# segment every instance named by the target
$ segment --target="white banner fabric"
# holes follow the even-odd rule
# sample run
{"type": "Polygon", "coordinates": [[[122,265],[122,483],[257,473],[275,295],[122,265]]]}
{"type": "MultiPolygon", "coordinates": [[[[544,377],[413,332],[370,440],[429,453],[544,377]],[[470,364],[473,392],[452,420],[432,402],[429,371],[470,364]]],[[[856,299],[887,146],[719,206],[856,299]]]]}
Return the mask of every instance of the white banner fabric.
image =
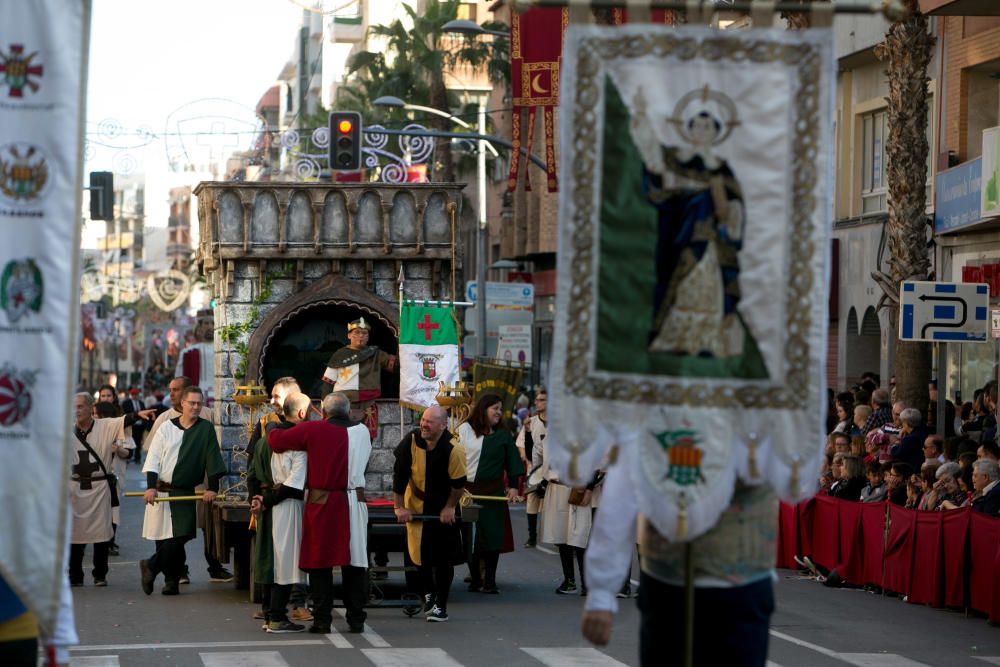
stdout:
{"type": "Polygon", "coordinates": [[[833,51],[831,30],[719,30],[698,26],[633,25],[610,27],[571,26],[567,29],[562,64],[560,119],[561,173],[556,321],[549,393],[550,425],[546,445],[556,468],[578,481],[586,480],[616,446],[632,476],[641,510],[669,540],[694,539],[712,527],[730,502],[736,478],[748,484],[769,483],[780,497],[793,502],[814,493],[824,444],[828,262],[833,196],[833,51]]]}
{"type": "Polygon", "coordinates": [[[458,346],[453,344],[437,345],[399,344],[400,379],[400,403],[414,409],[425,408],[437,404],[436,398],[441,383],[447,386],[452,385],[460,379],[458,346]]]}
{"type": "Polygon", "coordinates": [[[75,388],[79,340],[79,262],[85,98],[91,4],[89,0],[7,0],[0,5],[0,308],[0,415],[0,573],[34,613],[43,629],[51,633],[58,613],[60,586],[67,575],[64,557],[69,480],[73,437],[72,399],[75,388]]]}

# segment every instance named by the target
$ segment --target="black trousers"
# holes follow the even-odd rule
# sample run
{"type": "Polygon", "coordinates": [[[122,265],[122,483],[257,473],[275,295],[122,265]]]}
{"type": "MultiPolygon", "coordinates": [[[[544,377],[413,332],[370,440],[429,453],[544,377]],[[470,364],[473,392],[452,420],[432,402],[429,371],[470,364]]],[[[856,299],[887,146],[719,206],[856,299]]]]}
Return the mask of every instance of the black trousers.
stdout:
{"type": "Polygon", "coordinates": [[[165,581],[176,582],[185,571],[186,561],[185,545],[193,536],[182,536],[156,541],[156,551],[153,556],[148,559],[148,563],[154,574],[163,573],[165,581]]]}
{"type": "Polygon", "coordinates": [[[276,584],[265,585],[269,598],[265,612],[268,622],[282,622],[288,620],[287,613],[287,608],[292,588],[291,584],[282,585],[276,584]]]}
{"type": "MultiPolygon", "coordinates": [[[[696,588],[694,622],[694,665],[706,667],[725,665],[729,667],[765,667],[767,660],[770,616],[775,608],[772,581],[768,578],[759,582],[732,588],[696,588]]],[[[682,651],[684,636],[684,587],[668,585],[641,572],[638,605],[641,614],[640,637],[640,664],[644,667],[657,667],[663,664],[664,646],[682,651]]]]}
{"type": "MultiPolygon", "coordinates": [[[[82,584],[84,580],[83,559],[87,544],[70,544],[69,576],[70,582],[74,584],[82,584]]],[[[109,542],[103,542],[93,544],[93,575],[96,580],[106,579],[108,571],[109,542]]]]}
{"type": "Polygon", "coordinates": [[[38,640],[33,638],[27,639],[0,642],[0,663],[7,667],[35,667],[39,664],[38,659],[38,640]]]}
{"type": "MultiPolygon", "coordinates": [[[[363,626],[367,617],[364,607],[367,601],[367,589],[368,577],[367,568],[348,566],[341,566],[343,595],[348,625],[352,627],[363,626]]],[[[322,626],[332,624],[332,609],[334,600],[332,568],[305,569],[309,576],[310,592],[313,602],[313,610],[314,624],[322,626]]]]}

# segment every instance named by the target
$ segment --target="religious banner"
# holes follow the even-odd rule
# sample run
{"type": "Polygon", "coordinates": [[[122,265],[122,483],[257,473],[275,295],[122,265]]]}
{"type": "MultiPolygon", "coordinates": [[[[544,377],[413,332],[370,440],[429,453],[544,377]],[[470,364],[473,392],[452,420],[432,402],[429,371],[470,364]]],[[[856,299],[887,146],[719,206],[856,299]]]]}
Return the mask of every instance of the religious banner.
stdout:
{"type": "Polygon", "coordinates": [[[519,395],[523,374],[523,366],[502,362],[491,362],[477,361],[473,370],[474,402],[484,395],[491,394],[499,396],[503,400],[504,419],[511,417],[515,403],[519,395]]]}
{"type": "Polygon", "coordinates": [[[453,307],[440,305],[422,305],[418,302],[404,302],[401,310],[399,342],[400,384],[400,403],[416,411],[437,404],[435,400],[441,385],[451,385],[459,380],[459,356],[457,327],[453,307]]]}
{"type": "Polygon", "coordinates": [[[0,575],[49,633],[55,625],[61,586],[65,582],[69,474],[75,461],[72,404],[80,342],[79,261],[85,95],[90,15],[90,0],[34,0],[0,3],[0,171],[0,270],[3,286],[1,303],[7,317],[0,319],[0,511],[0,575]]]}
{"type": "Polygon", "coordinates": [[[555,468],[575,481],[585,480],[609,458],[629,469],[641,504],[658,531],[672,540],[693,539],[712,527],[730,501],[737,478],[747,484],[770,484],[780,497],[793,503],[814,492],[824,445],[829,233],[831,227],[833,58],[831,30],[718,30],[697,26],[571,26],[566,33],[561,114],[562,172],[556,325],[553,347],[548,444],[555,468]]]}

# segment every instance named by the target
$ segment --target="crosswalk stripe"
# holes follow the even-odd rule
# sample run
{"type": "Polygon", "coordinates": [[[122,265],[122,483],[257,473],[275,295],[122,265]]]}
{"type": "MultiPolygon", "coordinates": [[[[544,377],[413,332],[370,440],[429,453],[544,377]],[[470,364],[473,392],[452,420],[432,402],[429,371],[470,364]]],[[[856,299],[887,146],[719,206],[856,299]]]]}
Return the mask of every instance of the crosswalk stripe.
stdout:
{"type": "Polygon", "coordinates": [[[832,650],[772,629],[769,634],[774,637],[855,666],[860,667],[930,667],[925,663],[918,662],[896,654],[866,653],[840,653],[832,650]]]}
{"type": "Polygon", "coordinates": [[[331,628],[331,632],[323,636],[335,647],[343,649],[351,649],[353,646],[346,637],[341,634],[336,628],[331,628]]]}
{"type": "Polygon", "coordinates": [[[529,648],[524,647],[520,649],[548,667],[628,667],[625,664],[593,648],[529,648]]]}
{"type": "Polygon", "coordinates": [[[1000,657],[992,657],[972,656],[976,659],[995,665],[1000,665],[1000,657]]]}
{"type": "Polygon", "coordinates": [[[918,662],[902,656],[894,654],[885,654],[873,653],[865,654],[849,653],[839,654],[840,659],[858,667],[929,667],[926,663],[918,662]]]}
{"type": "Polygon", "coordinates": [[[205,667],[289,667],[287,663],[277,651],[256,651],[254,652],[224,652],[198,653],[205,667]]]}
{"type": "MultiPolygon", "coordinates": [[[[364,632],[360,635],[372,646],[376,648],[389,648],[391,645],[372,629],[371,626],[366,623],[364,626],[364,632]]],[[[346,610],[341,608],[337,608],[337,613],[343,617],[346,617],[346,610]]]]}
{"type": "Polygon", "coordinates": [[[71,663],[73,667],[119,667],[119,657],[116,655],[103,655],[99,656],[81,656],[73,658],[71,663]]]}
{"type": "Polygon", "coordinates": [[[768,660],[766,663],[766,667],[782,667],[781,665],[772,661],[768,660]]]}
{"type": "Polygon", "coordinates": [[[243,648],[256,646],[265,647],[296,645],[311,645],[324,644],[322,639],[302,639],[298,640],[273,638],[273,640],[253,641],[219,642],[156,643],[129,644],[76,646],[69,649],[71,653],[95,651],[151,650],[162,649],[170,650],[175,649],[243,648]]]}
{"type": "Polygon", "coordinates": [[[412,648],[406,649],[392,648],[362,649],[362,653],[373,663],[378,667],[464,667],[455,660],[443,650],[439,648],[412,648]]]}

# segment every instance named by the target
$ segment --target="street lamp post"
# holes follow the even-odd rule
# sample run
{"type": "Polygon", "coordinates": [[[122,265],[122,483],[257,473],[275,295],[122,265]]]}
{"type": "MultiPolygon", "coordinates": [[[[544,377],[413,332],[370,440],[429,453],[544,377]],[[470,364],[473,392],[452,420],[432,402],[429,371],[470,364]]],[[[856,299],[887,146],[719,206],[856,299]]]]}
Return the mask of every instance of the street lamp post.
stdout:
{"type": "MultiPolygon", "coordinates": [[[[497,150],[482,137],[486,135],[486,96],[482,95],[478,107],[478,133],[480,137],[477,141],[477,200],[478,204],[477,241],[477,254],[476,263],[477,273],[476,316],[477,342],[476,357],[485,357],[487,352],[486,341],[486,259],[488,242],[487,237],[486,196],[486,149],[490,150],[496,157],[497,150]]],[[[435,108],[409,104],[394,96],[382,96],[373,101],[374,105],[422,111],[448,118],[468,130],[471,126],[461,119],[435,108]]]]}

